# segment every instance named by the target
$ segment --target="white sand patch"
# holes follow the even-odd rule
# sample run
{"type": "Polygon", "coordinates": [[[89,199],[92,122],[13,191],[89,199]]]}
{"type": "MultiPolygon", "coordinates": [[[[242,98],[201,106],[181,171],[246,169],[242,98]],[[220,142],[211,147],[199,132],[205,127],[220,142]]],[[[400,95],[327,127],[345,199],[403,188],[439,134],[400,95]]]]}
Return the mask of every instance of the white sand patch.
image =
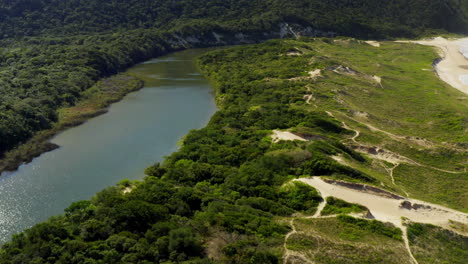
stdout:
{"type": "Polygon", "coordinates": [[[303,141],[307,141],[307,140],[292,133],[288,131],[284,131],[274,130],[273,131],[272,139],[274,143],[276,143],[282,140],[287,141],[292,141],[296,140],[303,141]]]}
{"type": "Polygon", "coordinates": [[[321,69],[316,69],[316,70],[308,72],[310,77],[314,79],[316,79],[316,78],[321,76],[321,69]]]}
{"type": "Polygon", "coordinates": [[[461,82],[465,85],[468,85],[468,75],[461,75],[459,78],[461,82]]]}
{"type": "Polygon", "coordinates": [[[132,192],[132,191],[134,187],[135,186],[131,186],[127,187],[122,191],[124,195],[125,194],[132,192]]]}
{"type": "Polygon", "coordinates": [[[382,84],[381,81],[382,83],[382,78],[378,76],[374,75],[373,77],[372,75],[372,79],[377,82],[380,86],[382,88],[383,88],[382,84]]]}
{"type": "Polygon", "coordinates": [[[303,54],[299,52],[289,52],[285,55],[290,56],[300,56],[303,54]]]}
{"type": "Polygon", "coordinates": [[[313,94],[308,94],[310,95],[304,95],[303,98],[304,99],[306,100],[306,104],[311,104],[311,101],[316,99],[314,98],[313,94]]]}
{"type": "Polygon", "coordinates": [[[370,192],[366,192],[334,184],[327,183],[318,177],[313,177],[309,178],[304,178],[296,180],[305,183],[315,188],[325,197],[331,196],[353,203],[361,204],[369,209],[371,213],[377,220],[391,223],[398,227],[403,228],[402,216],[414,222],[431,224],[443,227],[447,227],[450,223],[449,220],[453,220],[459,222],[468,224],[468,214],[463,213],[449,208],[413,199],[400,200],[382,196],[370,192]],[[406,209],[401,207],[402,201],[407,201],[413,205],[417,204],[420,207],[417,209],[406,209]]]}
{"type": "Polygon", "coordinates": [[[354,117],[360,118],[367,119],[369,118],[369,114],[365,112],[361,111],[354,111],[353,114],[354,117]]]}
{"type": "Polygon", "coordinates": [[[462,40],[460,46],[460,51],[464,56],[467,60],[468,58],[468,39],[464,39],[466,40],[462,40]]]}
{"type": "Polygon", "coordinates": [[[450,40],[440,37],[438,37],[433,39],[416,41],[397,41],[403,43],[414,43],[431,46],[438,47],[443,58],[435,67],[438,74],[441,79],[450,85],[468,95],[468,83],[464,81],[466,79],[459,76],[468,75],[468,38],[450,40]]]}
{"type": "Polygon", "coordinates": [[[380,47],[380,43],[376,41],[365,41],[366,44],[367,42],[367,44],[372,46],[375,47],[380,47]]]}
{"type": "Polygon", "coordinates": [[[329,157],[333,158],[332,159],[343,165],[349,166],[349,165],[342,156],[333,155],[329,157]]]}
{"type": "Polygon", "coordinates": [[[316,69],[312,71],[310,71],[308,72],[308,76],[304,76],[291,78],[288,80],[293,81],[297,81],[310,80],[310,79],[315,81],[318,77],[322,77],[321,73],[321,69],[316,69]]]}

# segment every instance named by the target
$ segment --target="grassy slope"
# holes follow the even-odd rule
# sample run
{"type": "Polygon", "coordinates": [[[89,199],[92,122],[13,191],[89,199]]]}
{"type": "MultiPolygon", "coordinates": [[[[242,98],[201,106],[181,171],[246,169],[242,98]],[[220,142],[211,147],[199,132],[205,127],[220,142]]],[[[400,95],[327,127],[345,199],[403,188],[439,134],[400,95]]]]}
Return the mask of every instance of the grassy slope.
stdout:
{"type": "MultiPolygon", "coordinates": [[[[460,144],[468,141],[466,131],[468,124],[466,115],[468,111],[467,96],[441,81],[432,70],[431,63],[437,56],[434,50],[429,47],[385,42],[378,48],[354,40],[322,41],[300,41],[290,40],[284,42],[293,50],[297,50],[310,57],[309,64],[299,66],[304,72],[322,68],[322,77],[318,77],[316,81],[309,80],[301,84],[310,88],[314,96],[313,106],[299,102],[293,107],[332,111],[337,118],[363,134],[356,140],[369,146],[376,146],[390,150],[407,157],[421,164],[451,171],[462,172],[467,165],[467,153],[460,144]],[[339,74],[331,70],[339,65],[346,66],[358,72],[354,74],[339,74]],[[428,139],[429,143],[424,146],[417,144],[413,141],[405,140],[406,136],[428,139]],[[369,124],[402,138],[396,139],[378,131],[373,131],[364,124],[369,124]],[[382,78],[382,88],[368,76],[376,75],[382,78]],[[357,112],[366,112],[368,117],[354,113],[357,112]]],[[[404,194],[403,189],[414,197],[466,210],[467,206],[467,197],[463,194],[468,178],[468,173],[452,174],[425,167],[404,165],[394,171],[397,186],[392,185],[387,169],[395,165],[374,159],[366,163],[358,163],[352,160],[347,161],[350,165],[380,180],[390,189],[404,194]]]]}
{"type": "Polygon", "coordinates": [[[407,252],[402,241],[359,226],[355,224],[343,222],[336,218],[328,218],[324,219],[299,219],[294,222],[298,233],[291,236],[287,242],[287,248],[294,251],[302,253],[315,263],[406,263],[410,263],[407,252]]]}
{"type": "MultiPolygon", "coordinates": [[[[435,202],[444,202],[452,207],[464,209],[465,201],[453,192],[441,200],[442,189],[433,190],[416,182],[399,185],[400,178],[396,177],[397,186],[392,186],[384,167],[391,165],[366,158],[338,142],[349,143],[353,133],[340,127],[340,122],[325,114],[324,110],[331,110],[337,118],[370,135],[372,143],[398,142],[385,134],[368,131],[358,122],[350,122],[351,101],[363,91],[389,97],[389,106],[398,105],[404,109],[414,110],[410,102],[398,101],[399,96],[377,85],[360,73],[350,76],[333,73],[328,67],[349,63],[347,56],[351,48],[356,55],[371,50],[377,54],[394,52],[402,46],[396,45],[384,51],[353,41],[305,40],[299,41],[288,40],[270,41],[260,45],[236,47],[205,54],[200,60],[200,67],[216,85],[220,108],[205,129],[191,131],[185,138],[182,147],[163,162],[145,170],[149,176],[142,182],[137,182],[130,193],[122,193],[126,186],[111,187],[99,193],[92,200],[76,203],[66,210],[67,214],[36,226],[16,237],[0,249],[0,263],[44,263],[56,261],[60,263],[133,263],[179,261],[204,260],[196,263],[209,263],[208,257],[219,263],[278,263],[281,257],[281,241],[290,229],[283,223],[278,223],[274,220],[313,211],[321,199],[313,188],[301,185],[283,186],[287,182],[302,175],[325,175],[337,179],[347,179],[377,185],[382,181],[390,189],[401,192],[419,189],[427,193],[424,197],[418,190],[418,197],[435,202]],[[310,142],[287,142],[271,143],[271,129],[291,129],[302,135],[317,138],[310,142]],[[322,76],[316,81],[307,77],[309,70],[322,69],[322,76]],[[333,160],[330,155],[340,155],[354,170],[333,160]],[[311,105],[305,104],[303,95],[313,93],[316,99],[311,105]],[[293,50],[304,52],[303,56],[286,56],[293,50]],[[346,94],[340,91],[353,86],[346,94]],[[216,245],[222,239],[224,244],[216,245]]],[[[291,250],[299,250],[318,263],[409,263],[409,258],[401,239],[402,231],[375,221],[356,220],[341,216],[337,218],[294,221],[296,229],[305,233],[292,234],[285,245],[291,250]]],[[[402,123],[393,133],[417,133],[413,123],[396,117],[395,123],[402,123]]],[[[445,179],[445,187],[455,191],[466,185],[464,180],[455,183],[445,179]]],[[[460,93],[448,90],[448,94],[440,96],[447,103],[457,104],[452,98],[460,93]]],[[[347,66],[369,75],[361,65],[368,62],[361,57],[361,61],[347,66]]],[[[377,118],[371,118],[365,121],[384,128],[386,123],[377,118]]],[[[467,107],[463,105],[456,105],[449,109],[454,116],[467,107]]],[[[408,178],[421,171],[418,166],[403,175],[408,178]]],[[[369,105],[365,111],[377,115],[385,110],[375,110],[369,105]]],[[[438,152],[423,151],[437,162],[438,152]]],[[[432,74],[427,76],[444,87],[442,83],[432,74]]],[[[440,130],[443,138],[454,132],[440,130]]],[[[427,135],[432,141],[438,142],[438,136],[427,135]]],[[[426,181],[431,182],[435,176],[428,173],[426,181]]],[[[409,150],[412,159],[419,158],[409,150]]],[[[376,98],[374,104],[383,109],[376,98]]],[[[397,63],[389,67],[393,69],[399,67],[397,63]]],[[[414,47],[429,51],[427,47],[414,47]]],[[[397,76],[380,74],[388,78],[397,76]]],[[[442,241],[444,248],[449,243],[442,241]]]]}
{"type": "Polygon", "coordinates": [[[435,226],[419,224],[411,224],[408,229],[411,248],[413,254],[420,264],[432,263],[435,264],[443,264],[447,263],[454,264],[460,264],[465,263],[468,258],[468,238],[453,233],[435,226]]]}
{"type": "MultiPolygon", "coordinates": [[[[242,48],[235,48],[226,52],[216,62],[220,76],[215,73],[209,73],[211,78],[222,82],[230,82],[221,74],[231,71],[235,78],[247,78],[260,89],[272,89],[272,96],[277,98],[286,97],[283,101],[289,104],[291,108],[309,111],[331,111],[337,119],[362,133],[356,140],[361,144],[383,148],[404,156],[426,167],[404,164],[394,170],[395,186],[392,182],[389,171],[395,164],[375,159],[359,161],[344,155],[345,163],[385,184],[387,189],[403,194],[463,210],[467,209],[467,198],[461,194],[468,179],[468,173],[462,173],[467,164],[467,153],[460,144],[467,141],[467,117],[468,107],[465,95],[441,81],[432,70],[431,64],[438,54],[431,48],[423,46],[388,42],[381,43],[381,47],[377,48],[355,40],[322,40],[305,39],[301,40],[285,40],[278,43],[284,51],[282,54],[270,54],[259,50],[255,59],[247,60],[242,58],[242,48]],[[337,73],[332,70],[340,65],[347,66],[356,72],[352,74],[337,73]],[[315,79],[307,78],[308,72],[321,68],[321,76],[315,79]],[[371,125],[394,135],[390,136],[382,132],[370,130],[365,124],[371,125]],[[310,105],[305,103],[303,96],[312,93],[314,98],[310,105]],[[381,77],[383,88],[371,78],[374,74],[381,77]],[[285,56],[290,51],[302,53],[300,56],[285,56]],[[457,172],[451,174],[430,167],[457,172]],[[365,112],[367,117],[352,113],[365,112]],[[417,140],[408,140],[407,135],[417,140]]],[[[258,97],[246,97],[244,103],[252,108],[257,105],[258,97]]],[[[351,145],[357,145],[345,136],[340,139],[351,145]]],[[[221,95],[219,101],[230,100],[227,95],[221,95]]]]}
{"type": "MultiPolygon", "coordinates": [[[[343,107],[356,111],[363,111],[370,114],[368,122],[384,130],[397,134],[422,137],[437,141],[466,142],[468,138],[465,132],[467,122],[465,113],[468,109],[465,95],[438,79],[432,70],[431,64],[438,56],[432,48],[416,45],[385,42],[378,48],[355,41],[342,40],[331,43],[317,41],[309,47],[316,52],[320,53],[321,58],[316,59],[317,63],[304,67],[304,70],[313,70],[321,62],[327,66],[340,65],[347,66],[361,73],[371,76],[376,75],[382,78],[383,90],[371,80],[358,76],[340,75],[327,70],[323,79],[319,78],[313,86],[319,94],[328,92],[345,101],[344,104],[335,104],[336,110],[343,107]]],[[[301,43],[291,41],[287,43],[293,47],[301,43]]]]}

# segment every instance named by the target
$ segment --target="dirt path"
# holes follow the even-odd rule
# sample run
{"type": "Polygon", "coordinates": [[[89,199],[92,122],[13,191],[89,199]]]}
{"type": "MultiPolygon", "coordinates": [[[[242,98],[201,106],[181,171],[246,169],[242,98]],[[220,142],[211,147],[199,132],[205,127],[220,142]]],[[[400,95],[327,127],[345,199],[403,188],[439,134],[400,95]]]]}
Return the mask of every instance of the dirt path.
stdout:
{"type": "Polygon", "coordinates": [[[385,168],[389,174],[391,178],[391,180],[394,186],[395,184],[396,186],[395,180],[393,175],[394,171],[400,164],[401,163],[396,162],[398,163],[395,163],[393,167],[389,168],[385,167],[387,168],[385,168]]]}
{"type": "Polygon", "coordinates": [[[450,40],[440,37],[429,39],[430,40],[408,41],[396,41],[402,43],[414,43],[424,45],[438,47],[443,58],[440,62],[435,65],[435,68],[440,78],[448,84],[466,94],[468,94],[468,61],[462,52],[462,46],[467,45],[468,41],[468,38],[450,40]]]}
{"type": "MultiPolygon", "coordinates": [[[[324,200],[319,205],[314,215],[302,218],[308,219],[319,218],[333,218],[337,215],[320,216],[322,211],[326,205],[326,198],[331,196],[351,202],[360,204],[365,206],[369,209],[372,216],[381,221],[386,222],[391,222],[402,230],[402,236],[405,247],[411,260],[415,264],[419,264],[413,255],[410,246],[407,233],[407,228],[402,222],[402,215],[408,216],[408,209],[404,209],[400,207],[401,200],[394,199],[373,194],[367,193],[337,185],[330,184],[323,181],[318,177],[306,178],[297,180],[310,185],[317,189],[324,200]],[[382,199],[387,200],[387,205],[379,204],[382,199]],[[399,212],[393,216],[394,212],[393,207],[397,207],[399,212]],[[392,205],[388,208],[388,204],[392,205]]],[[[303,254],[287,249],[287,240],[293,235],[299,233],[296,228],[294,222],[296,218],[292,218],[289,222],[292,229],[285,237],[283,246],[285,251],[283,258],[283,264],[288,264],[288,260],[292,257],[300,258],[305,263],[313,263],[303,254]]],[[[437,205],[431,205],[434,209],[430,210],[436,210],[450,214],[451,217],[456,216],[457,220],[464,219],[468,222],[468,215],[449,209],[446,211],[437,205]]],[[[426,220],[433,217],[426,212],[420,211],[412,214],[421,214],[426,220]]],[[[356,214],[352,214],[353,217],[365,219],[362,215],[356,214]]],[[[433,223],[437,224],[438,219],[434,219],[433,223]]],[[[415,220],[414,216],[410,220],[415,220]]],[[[418,200],[410,200],[414,202],[418,200]]]]}
{"type": "Polygon", "coordinates": [[[307,257],[302,254],[288,249],[287,246],[287,242],[290,236],[295,234],[298,233],[294,224],[295,218],[292,218],[289,223],[292,228],[292,229],[285,237],[283,245],[285,252],[283,256],[283,264],[287,264],[289,259],[292,257],[296,257],[301,259],[305,261],[301,263],[308,263],[312,264],[314,263],[307,258],[307,257]]]}
{"type": "MultiPolygon", "coordinates": [[[[428,165],[422,164],[402,155],[386,150],[375,147],[374,146],[370,147],[365,145],[361,143],[356,140],[360,135],[359,131],[350,127],[344,122],[342,122],[343,129],[344,128],[355,132],[355,136],[350,139],[359,146],[356,151],[369,155],[373,158],[386,161],[391,163],[395,165],[398,163],[406,163],[435,170],[451,174],[460,174],[465,172],[463,172],[446,170],[435,167],[428,165]],[[371,153],[367,150],[370,148],[375,149],[375,153],[371,153]]],[[[373,132],[377,131],[383,133],[393,139],[397,141],[403,142],[409,139],[407,138],[409,137],[399,136],[375,127],[369,124],[357,121],[357,120],[350,118],[354,121],[364,125],[368,127],[373,132]]],[[[331,112],[327,111],[326,112],[329,116],[333,117],[338,120],[331,112]]],[[[426,142],[422,139],[419,139],[419,144],[423,144],[422,142],[426,142]]],[[[392,169],[392,180],[393,178],[393,171],[397,166],[392,169]]]]}
{"type": "Polygon", "coordinates": [[[356,140],[356,138],[360,136],[360,132],[357,130],[353,129],[348,126],[347,126],[345,122],[342,122],[343,128],[348,129],[346,130],[350,130],[354,132],[355,132],[355,134],[351,139],[353,142],[359,144],[356,140]]]}
{"type": "MultiPolygon", "coordinates": [[[[313,263],[305,256],[304,255],[294,251],[287,249],[287,242],[290,236],[294,234],[298,233],[294,224],[294,222],[296,218],[292,218],[289,222],[290,225],[292,229],[285,237],[283,246],[285,251],[285,253],[283,257],[283,264],[287,264],[290,257],[294,256],[302,259],[307,263],[313,263]]],[[[322,195],[323,200],[318,206],[316,211],[313,216],[303,217],[308,219],[313,218],[321,218],[336,217],[336,215],[333,215],[324,217],[320,216],[322,211],[326,205],[326,197],[322,195]]]]}
{"type": "MultiPolygon", "coordinates": [[[[413,199],[408,199],[404,200],[406,204],[411,206],[402,207],[402,200],[381,196],[374,193],[367,192],[325,182],[318,177],[311,177],[296,180],[310,185],[318,190],[323,198],[331,196],[344,200],[348,202],[360,204],[367,207],[372,215],[375,219],[384,222],[390,222],[402,230],[402,236],[404,243],[412,262],[418,264],[418,262],[412,253],[409,243],[406,225],[402,222],[405,218],[412,222],[416,222],[436,225],[450,230],[450,224],[449,220],[454,220],[468,225],[468,214],[463,213],[455,210],[438,205],[425,202],[413,199]]],[[[320,216],[320,212],[326,204],[322,203],[314,216],[307,218],[325,218],[320,216]]],[[[466,236],[467,234],[452,229],[451,230],[466,236]]]]}
{"type": "Polygon", "coordinates": [[[404,226],[402,228],[401,226],[402,233],[402,237],[405,244],[405,248],[406,248],[409,255],[411,259],[414,264],[419,264],[418,262],[412,253],[410,246],[408,237],[407,228],[408,227],[404,226]]]}

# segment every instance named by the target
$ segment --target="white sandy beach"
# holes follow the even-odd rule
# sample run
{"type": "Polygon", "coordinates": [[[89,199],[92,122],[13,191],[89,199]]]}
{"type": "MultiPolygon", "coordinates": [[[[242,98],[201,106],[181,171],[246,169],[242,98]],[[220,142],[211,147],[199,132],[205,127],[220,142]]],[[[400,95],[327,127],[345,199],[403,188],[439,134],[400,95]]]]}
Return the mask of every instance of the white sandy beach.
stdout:
{"type": "Polygon", "coordinates": [[[397,41],[400,42],[409,42],[423,45],[432,46],[439,48],[442,56],[443,60],[436,65],[436,70],[440,78],[447,83],[466,94],[468,94],[468,38],[456,39],[447,39],[440,37],[428,40],[410,41],[397,41]]]}

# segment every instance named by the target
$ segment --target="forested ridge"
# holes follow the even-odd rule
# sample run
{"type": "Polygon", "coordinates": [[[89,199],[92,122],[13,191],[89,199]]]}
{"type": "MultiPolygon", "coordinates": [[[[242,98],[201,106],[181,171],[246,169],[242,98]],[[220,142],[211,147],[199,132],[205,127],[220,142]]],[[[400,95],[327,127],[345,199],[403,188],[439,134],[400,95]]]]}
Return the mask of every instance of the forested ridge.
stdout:
{"type": "Polygon", "coordinates": [[[180,0],[174,1],[154,0],[107,0],[103,1],[89,0],[11,0],[0,3],[0,20],[2,24],[1,30],[3,37],[37,35],[45,33],[73,34],[86,32],[90,33],[141,28],[154,28],[171,29],[178,25],[185,24],[189,20],[203,20],[213,23],[220,23],[243,31],[247,25],[258,28],[264,23],[272,24],[283,21],[296,22],[319,29],[334,31],[341,35],[360,35],[372,37],[390,37],[396,35],[415,35],[426,29],[443,29],[456,32],[466,32],[466,2],[458,0],[417,1],[397,0],[362,0],[358,1],[340,0],[321,1],[317,0],[298,0],[294,1],[278,0],[255,1],[237,0],[224,1],[218,0],[180,0]]]}

